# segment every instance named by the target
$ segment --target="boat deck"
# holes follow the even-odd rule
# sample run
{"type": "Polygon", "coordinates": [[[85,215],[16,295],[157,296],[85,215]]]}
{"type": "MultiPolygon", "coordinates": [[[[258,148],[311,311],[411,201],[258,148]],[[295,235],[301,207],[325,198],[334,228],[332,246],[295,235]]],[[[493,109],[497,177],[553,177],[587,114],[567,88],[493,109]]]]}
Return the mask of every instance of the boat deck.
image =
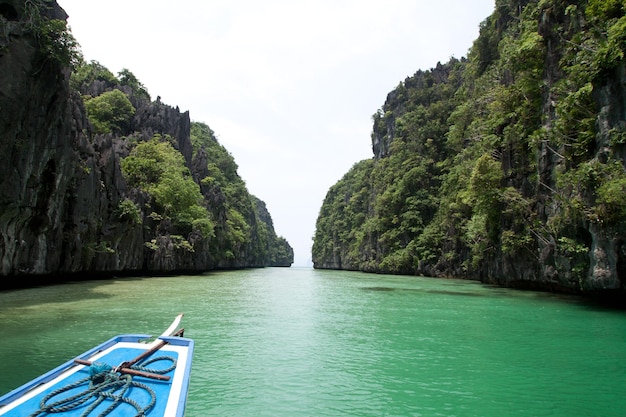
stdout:
{"type": "MultiPolygon", "coordinates": [[[[139,376],[132,376],[132,382],[144,384],[154,392],[157,401],[146,416],[179,416],[184,408],[189,380],[193,342],[188,339],[176,337],[161,337],[169,343],[147,358],[169,357],[176,361],[176,368],[162,375],[171,377],[169,381],[160,380],[139,376]]],[[[65,364],[1,398],[0,405],[0,417],[29,416],[41,408],[41,400],[54,391],[90,377],[90,366],[76,365],[71,360],[65,364]]],[[[131,336],[120,336],[78,357],[99,364],[102,363],[115,367],[138,356],[150,348],[150,344],[126,341],[134,338],[131,336]]],[[[131,386],[124,397],[130,398],[143,407],[151,402],[151,394],[143,387],[131,386]]],[[[59,394],[47,401],[49,404],[82,392],[90,388],[88,380],[78,386],[59,394]]],[[[53,414],[63,417],[81,416],[96,399],[92,397],[84,403],[69,411],[57,412],[53,414]]],[[[121,403],[106,416],[110,417],[135,415],[137,411],[131,404],[121,403]]],[[[146,365],[150,369],[163,370],[172,366],[172,360],[162,359],[146,365]]],[[[89,414],[98,416],[114,402],[110,399],[106,399],[89,414]]],[[[134,339],[142,337],[138,335],[134,339]]]]}

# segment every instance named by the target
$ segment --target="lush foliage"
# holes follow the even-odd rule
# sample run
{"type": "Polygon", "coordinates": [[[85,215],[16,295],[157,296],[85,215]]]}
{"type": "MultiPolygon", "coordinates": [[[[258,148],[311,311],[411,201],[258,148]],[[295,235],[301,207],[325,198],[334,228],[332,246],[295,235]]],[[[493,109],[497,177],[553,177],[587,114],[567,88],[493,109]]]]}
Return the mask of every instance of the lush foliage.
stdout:
{"type": "Polygon", "coordinates": [[[42,50],[48,57],[64,66],[77,67],[82,61],[82,54],[79,49],[79,45],[73,36],[70,29],[65,21],[56,19],[52,19],[43,21],[40,26],[39,36],[42,50]]]}
{"type": "Polygon", "coordinates": [[[192,178],[181,154],[167,141],[161,141],[158,135],[150,141],[141,143],[134,148],[130,155],[122,161],[122,171],[129,185],[143,190],[152,196],[153,200],[151,218],[167,222],[171,221],[179,234],[187,235],[193,231],[199,232],[202,236],[207,237],[212,236],[214,227],[207,210],[202,204],[203,198],[198,185],[192,178]]]}
{"type": "Polygon", "coordinates": [[[130,121],[136,110],[126,95],[119,90],[115,89],[104,93],[94,98],[85,97],[85,107],[87,111],[89,119],[96,133],[102,134],[115,132],[118,133],[127,129],[130,123],[130,121]]]}
{"type": "Polygon", "coordinates": [[[27,26],[34,34],[39,42],[41,52],[46,58],[54,61],[64,66],[74,67],[79,65],[83,60],[78,43],[75,39],[66,21],[57,19],[48,19],[42,16],[42,11],[49,7],[47,0],[26,0],[24,3],[24,19],[27,26]]]}
{"type": "Polygon", "coordinates": [[[207,155],[206,175],[201,180],[201,184],[206,193],[219,195],[223,196],[223,204],[217,207],[212,207],[213,214],[224,219],[218,227],[217,233],[220,243],[221,256],[231,260],[240,251],[242,247],[251,243],[252,239],[252,229],[247,219],[254,219],[255,215],[252,198],[248,193],[244,182],[237,174],[237,167],[231,155],[217,142],[211,129],[205,123],[192,123],[191,138],[192,145],[196,154],[201,150],[207,155]]]}
{"type": "Polygon", "coordinates": [[[131,90],[134,97],[150,101],[150,96],[146,88],[130,70],[124,68],[118,73],[119,81],[120,85],[130,87],[131,90]]]}
{"type": "Polygon", "coordinates": [[[237,166],[232,156],[217,140],[212,130],[206,124],[192,122],[189,135],[193,161],[186,161],[180,150],[187,138],[173,137],[175,130],[164,130],[152,120],[149,130],[142,131],[142,118],[148,107],[151,111],[164,111],[166,106],[159,102],[150,104],[150,97],[145,87],[131,71],[124,69],[116,76],[96,60],[77,67],[70,79],[71,87],[82,95],[88,117],[94,133],[111,135],[120,139],[122,152],[121,170],[130,190],[113,211],[116,220],[131,226],[143,225],[145,245],[156,257],[171,256],[171,251],[201,257],[204,265],[228,267],[280,265],[289,266],[293,261],[293,251],[285,240],[276,236],[271,219],[263,203],[249,193],[244,182],[237,173],[237,166]],[[147,131],[153,138],[145,141],[147,131]]]}
{"type": "Polygon", "coordinates": [[[91,272],[203,271],[215,268],[258,267],[273,265],[290,266],[294,254],[285,239],[276,236],[270,216],[263,202],[249,194],[232,157],[218,142],[208,125],[190,122],[189,113],[162,103],[159,98],[153,103],[146,88],[128,68],[115,75],[97,61],[84,62],[66,22],[52,17],[64,18],[64,12],[55,0],[0,1],[0,57],[4,54],[3,67],[18,78],[5,80],[8,96],[3,98],[3,110],[10,109],[5,118],[11,160],[20,165],[13,167],[16,177],[7,179],[21,190],[20,179],[30,184],[22,197],[13,192],[7,222],[19,216],[21,241],[41,241],[56,249],[34,258],[31,252],[42,252],[27,245],[12,251],[9,274],[54,274],[91,272]],[[41,179],[40,184],[31,183],[33,176],[41,179]],[[32,207],[23,213],[20,207],[32,207]],[[21,171],[33,173],[23,177],[21,171]]]}
{"type": "Polygon", "coordinates": [[[103,84],[106,91],[115,88],[126,91],[131,96],[137,99],[150,101],[150,96],[147,89],[131,71],[125,68],[120,71],[116,76],[109,70],[97,61],[93,60],[88,63],[83,62],[75,68],[71,75],[70,82],[70,86],[75,90],[80,92],[89,90],[90,87],[95,83],[103,84]]]}
{"type": "MultiPolygon", "coordinates": [[[[219,266],[241,266],[290,265],[293,261],[293,251],[285,239],[276,236],[271,219],[263,203],[248,193],[245,184],[237,174],[237,167],[231,155],[218,143],[209,127],[202,123],[193,122],[191,132],[191,140],[194,145],[195,158],[206,162],[206,166],[198,168],[199,181],[194,179],[182,155],[172,144],[171,137],[157,135],[148,142],[139,142],[122,162],[122,171],[129,186],[142,191],[149,196],[143,209],[147,220],[142,222],[153,228],[155,237],[146,243],[146,247],[155,251],[161,250],[160,244],[170,244],[179,251],[195,252],[199,247],[208,248],[210,255],[219,266]],[[164,235],[169,237],[165,240],[157,238],[164,235]]],[[[128,199],[118,204],[119,220],[135,223],[142,223],[135,204],[128,199]]]]}
{"type": "Polygon", "coordinates": [[[218,243],[216,256],[220,258],[235,261],[238,253],[247,252],[261,265],[268,260],[270,265],[290,265],[293,260],[293,251],[285,239],[276,236],[271,219],[263,203],[249,193],[244,182],[237,173],[237,166],[232,156],[217,140],[209,126],[203,123],[193,122],[191,128],[191,140],[196,160],[201,157],[206,160],[206,165],[202,171],[204,176],[199,180],[204,195],[213,196],[214,203],[210,208],[213,217],[220,220],[215,229],[218,243]]]}
{"type": "Polygon", "coordinates": [[[105,67],[97,61],[93,60],[88,63],[84,63],[76,68],[71,74],[70,85],[74,90],[81,91],[89,86],[96,81],[105,83],[109,85],[114,85],[119,84],[119,80],[105,67]]]}
{"type": "Polygon", "coordinates": [[[553,276],[560,274],[556,285],[581,288],[589,265],[590,236],[588,229],[591,223],[619,237],[626,229],[626,174],[623,157],[626,144],[626,122],[615,115],[601,114],[598,102],[606,92],[619,89],[626,47],[626,2],[622,0],[596,0],[567,2],[560,0],[497,0],[494,14],[485,20],[466,61],[454,59],[429,71],[420,71],[391,91],[383,108],[375,113],[372,138],[376,159],[358,163],[328,193],[319,214],[312,257],[316,266],[396,273],[465,276],[496,280],[506,265],[526,265],[522,276],[537,276],[540,265],[551,264],[553,276]]]}

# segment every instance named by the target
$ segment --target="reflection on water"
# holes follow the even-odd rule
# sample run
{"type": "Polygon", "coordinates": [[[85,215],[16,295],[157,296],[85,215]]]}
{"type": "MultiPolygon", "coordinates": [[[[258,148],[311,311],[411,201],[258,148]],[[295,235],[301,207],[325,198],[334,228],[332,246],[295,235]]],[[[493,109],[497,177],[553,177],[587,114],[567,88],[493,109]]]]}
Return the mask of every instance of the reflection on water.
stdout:
{"type": "Polygon", "coordinates": [[[596,308],[571,297],[562,299],[553,295],[489,287],[473,282],[300,269],[267,269],[212,273],[200,276],[161,277],[78,283],[0,293],[0,391],[5,392],[118,333],[160,333],[179,312],[185,312],[185,335],[197,341],[187,416],[501,416],[505,415],[562,416],[622,416],[626,407],[624,363],[626,359],[626,313],[596,308]]]}

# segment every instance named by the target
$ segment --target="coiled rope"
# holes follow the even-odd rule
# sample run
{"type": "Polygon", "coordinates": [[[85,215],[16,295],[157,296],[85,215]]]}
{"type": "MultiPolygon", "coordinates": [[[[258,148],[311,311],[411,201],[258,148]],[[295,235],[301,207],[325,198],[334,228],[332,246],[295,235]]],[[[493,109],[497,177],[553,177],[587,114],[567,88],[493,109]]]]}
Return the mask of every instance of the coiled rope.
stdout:
{"type": "MultiPolygon", "coordinates": [[[[113,401],[108,407],[95,417],[104,417],[108,415],[122,403],[130,404],[137,412],[135,417],[144,417],[156,403],[156,393],[147,385],[133,380],[132,375],[119,373],[116,369],[107,364],[93,363],[89,368],[89,376],[52,392],[45,396],[40,403],[40,409],[28,417],[36,417],[44,413],[58,413],[70,411],[78,408],[93,400],[81,415],[81,417],[87,417],[101,404],[106,400],[113,401]],[[151,398],[147,405],[141,405],[127,395],[131,388],[138,388],[146,391],[151,398]],[[88,384],[87,388],[76,394],[49,402],[64,393],[88,384]]],[[[167,373],[176,368],[176,359],[169,356],[159,356],[146,361],[139,365],[132,365],[129,369],[162,375],[167,373]],[[146,366],[158,361],[170,361],[172,365],[165,369],[153,369],[146,366]]]]}

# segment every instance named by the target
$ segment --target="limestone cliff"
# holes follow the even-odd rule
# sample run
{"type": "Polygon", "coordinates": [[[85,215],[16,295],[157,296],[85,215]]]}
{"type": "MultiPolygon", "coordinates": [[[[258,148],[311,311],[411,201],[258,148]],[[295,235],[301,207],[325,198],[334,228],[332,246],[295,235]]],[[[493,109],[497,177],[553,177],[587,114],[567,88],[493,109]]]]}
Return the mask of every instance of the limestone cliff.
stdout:
{"type": "Polygon", "coordinates": [[[494,13],[481,24],[480,34],[466,59],[454,60],[408,78],[389,94],[383,107],[375,114],[372,137],[373,159],[358,163],[328,193],[320,211],[313,248],[313,261],[316,268],[337,268],[389,273],[468,278],[509,286],[589,293],[610,291],[623,295],[626,278],[626,29],[626,9],[621,1],[497,0],[494,13]]]}
{"type": "MultiPolygon", "coordinates": [[[[181,155],[187,170],[199,181],[206,177],[199,174],[210,163],[203,148],[194,152],[190,136],[191,123],[189,114],[150,98],[116,79],[93,79],[70,89],[71,66],[64,56],[67,38],[63,38],[66,15],[55,1],[38,1],[0,0],[0,150],[4,163],[0,165],[0,275],[5,277],[54,276],[125,273],[158,273],[178,271],[202,271],[220,267],[255,267],[275,264],[272,253],[277,247],[290,249],[288,243],[276,236],[267,211],[256,212],[257,201],[244,190],[240,196],[251,209],[243,215],[244,232],[237,247],[222,247],[228,239],[219,235],[219,227],[228,232],[227,218],[216,215],[205,222],[216,229],[215,233],[199,234],[172,224],[167,216],[156,217],[155,198],[143,188],[130,186],[121,169],[121,163],[138,144],[156,137],[166,138],[181,155]],[[134,115],[126,124],[109,132],[97,132],[87,115],[83,97],[96,97],[115,90],[122,91],[133,105],[134,115]],[[263,240],[259,241],[259,231],[263,228],[263,240]]],[[[200,205],[215,213],[228,202],[222,191],[213,188],[204,191],[200,205]]],[[[4,283],[20,284],[17,278],[5,278],[4,283]]],[[[293,254],[290,259],[283,259],[282,265],[291,265],[293,254]]]]}

